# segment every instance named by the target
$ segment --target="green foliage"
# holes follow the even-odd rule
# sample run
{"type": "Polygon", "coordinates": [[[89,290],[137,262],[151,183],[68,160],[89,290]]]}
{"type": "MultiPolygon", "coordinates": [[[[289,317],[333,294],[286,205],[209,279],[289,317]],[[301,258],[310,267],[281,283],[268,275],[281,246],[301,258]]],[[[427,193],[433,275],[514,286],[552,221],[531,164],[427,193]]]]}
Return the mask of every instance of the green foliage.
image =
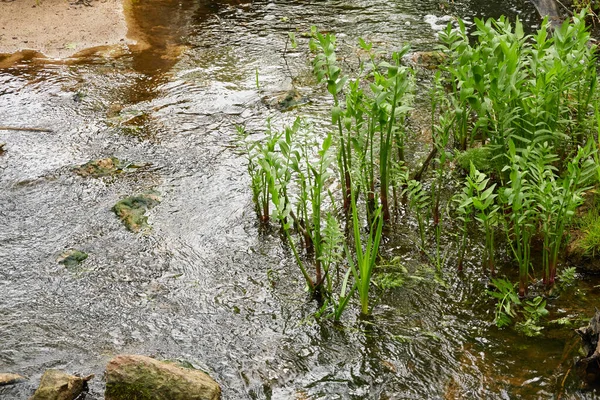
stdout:
{"type": "Polygon", "coordinates": [[[409,203],[409,207],[415,212],[417,220],[422,250],[426,250],[426,238],[425,225],[426,211],[431,203],[429,194],[423,189],[423,185],[419,182],[415,180],[409,180],[403,193],[408,196],[409,203]]]}
{"type": "MultiPolygon", "coordinates": [[[[372,44],[359,39],[359,45],[368,55],[353,77],[344,73],[338,61],[335,36],[311,29],[310,49],[314,52],[313,73],[334,100],[330,115],[334,133],[320,139],[300,120],[281,131],[272,130],[269,123],[262,139],[254,140],[240,127],[240,143],[248,159],[248,169],[257,216],[264,222],[278,221],[311,292],[322,302],[319,314],[339,319],[357,292],[363,314],[370,314],[369,294],[382,237],[383,225],[391,223],[390,210],[399,206],[398,192],[404,195],[417,221],[421,251],[430,250],[427,241],[430,226],[435,234],[435,255],[429,255],[439,273],[445,262],[442,248],[451,166],[456,164],[469,172],[459,193],[451,198],[460,228],[458,256],[460,269],[465,257],[468,235],[479,230],[485,237],[483,263],[494,275],[497,231],[503,228],[509,252],[519,269],[518,292],[509,281],[493,279],[496,290],[489,293],[498,299],[495,318],[497,326],[507,326],[517,319],[517,328],[531,336],[541,332],[540,321],[547,313],[543,298],[524,301],[530,275],[541,269],[547,285],[554,282],[560,255],[564,247],[565,231],[587,191],[600,176],[597,136],[600,131],[600,97],[596,92],[595,46],[587,46],[590,38],[581,13],[549,35],[547,20],[535,35],[525,36],[521,22],[510,23],[507,19],[477,21],[471,35],[460,20],[458,31],[449,27],[440,35],[444,48],[443,67],[436,73],[431,96],[431,127],[433,148],[417,174],[405,162],[406,116],[411,111],[414,88],[414,73],[400,62],[409,49],[407,45],[386,59],[374,52],[372,44]],[[541,268],[532,263],[532,242],[543,240],[541,268]],[[420,182],[428,166],[435,168],[428,182],[420,182]],[[351,214],[352,233],[340,223],[351,214]],[[331,192],[333,179],[341,185],[341,193],[331,192]]],[[[382,289],[402,286],[406,277],[404,271],[394,271],[375,279],[382,289]]],[[[565,281],[569,279],[570,270],[564,270],[565,281]]],[[[292,46],[296,37],[289,35],[292,46]]]]}
{"type": "Polygon", "coordinates": [[[539,296],[523,302],[516,293],[514,285],[507,280],[503,279],[492,279],[492,283],[497,290],[491,291],[487,291],[489,295],[497,299],[494,323],[500,328],[508,326],[512,324],[513,320],[520,317],[524,319],[515,323],[515,328],[520,332],[528,336],[539,336],[543,327],[539,325],[540,320],[549,314],[546,308],[546,300],[539,296]]]}
{"type": "Polygon", "coordinates": [[[574,240],[570,245],[570,251],[579,256],[590,259],[596,257],[600,252],[600,215],[598,202],[596,193],[594,193],[594,201],[585,209],[583,213],[575,218],[574,222],[576,233],[574,240]]]}
{"type": "Polygon", "coordinates": [[[365,241],[365,248],[363,249],[358,217],[357,209],[355,201],[352,201],[352,220],[354,239],[354,247],[356,259],[356,264],[351,257],[347,258],[356,281],[358,291],[361,305],[361,311],[364,316],[370,314],[369,303],[369,292],[373,270],[376,264],[379,246],[381,240],[383,223],[383,218],[381,214],[381,208],[377,209],[365,241]]]}
{"type": "Polygon", "coordinates": [[[507,238],[511,248],[513,255],[519,266],[519,294],[522,298],[526,294],[530,267],[531,253],[531,241],[535,231],[536,214],[534,209],[535,205],[532,190],[532,186],[528,184],[528,165],[527,152],[522,156],[517,153],[516,147],[511,139],[509,143],[509,158],[512,165],[504,167],[504,171],[510,171],[510,177],[509,186],[502,192],[501,201],[508,213],[504,226],[507,238]]]}
{"type": "Polygon", "coordinates": [[[515,290],[514,285],[507,280],[503,279],[493,278],[492,283],[496,289],[496,291],[486,291],[489,295],[497,299],[496,309],[494,323],[500,328],[510,325],[512,323],[512,319],[517,316],[516,310],[516,306],[520,306],[521,302],[515,290]]]}
{"type": "Polygon", "coordinates": [[[378,287],[383,290],[387,290],[400,288],[405,285],[406,279],[406,275],[407,271],[405,268],[403,271],[395,272],[391,272],[381,273],[377,275],[375,282],[378,287]]]}
{"type": "Polygon", "coordinates": [[[527,319],[537,323],[543,317],[547,316],[549,313],[546,308],[546,301],[540,295],[531,300],[526,301],[523,307],[523,314],[527,319]]]}
{"type": "Polygon", "coordinates": [[[401,51],[393,53],[391,61],[376,61],[372,51],[372,45],[360,40],[360,46],[371,54],[370,61],[366,65],[362,65],[359,74],[353,80],[344,75],[336,60],[336,45],[335,36],[330,34],[323,35],[313,28],[312,33],[311,48],[316,54],[313,64],[314,73],[319,82],[325,82],[328,90],[334,100],[334,106],[331,111],[332,121],[337,130],[337,139],[339,143],[338,160],[341,181],[345,189],[343,210],[349,211],[351,190],[360,186],[367,200],[367,216],[371,221],[377,205],[375,199],[376,178],[379,178],[379,200],[382,210],[384,221],[389,222],[390,218],[389,193],[393,183],[391,172],[395,166],[404,161],[404,144],[405,136],[404,125],[406,114],[410,111],[414,87],[412,70],[400,64],[401,59],[409,50],[408,46],[403,47],[401,51]],[[340,100],[345,95],[345,103],[340,100]],[[355,179],[357,184],[353,185],[355,179]]]}
{"type": "Polygon", "coordinates": [[[543,327],[539,325],[541,318],[547,316],[549,313],[546,308],[546,300],[539,296],[531,300],[526,301],[523,307],[523,315],[526,319],[522,322],[517,323],[515,327],[518,331],[530,337],[540,336],[543,327]]]}
{"type": "Polygon", "coordinates": [[[477,170],[489,175],[491,173],[499,173],[504,166],[502,157],[495,157],[495,152],[492,146],[487,146],[468,148],[467,150],[458,153],[455,158],[457,165],[468,173],[470,170],[470,165],[473,164],[477,170]]]}
{"type": "Polygon", "coordinates": [[[507,150],[511,139],[519,151],[531,144],[547,141],[566,154],[574,146],[583,143],[590,129],[588,114],[594,99],[597,76],[595,69],[595,46],[588,46],[590,36],[584,22],[585,14],[574,16],[572,23],[566,22],[549,38],[548,31],[549,22],[545,20],[536,34],[531,37],[525,36],[521,22],[517,20],[513,26],[504,16],[497,20],[475,20],[476,29],[472,34],[478,40],[472,45],[464,24],[459,21],[459,30],[454,30],[450,25],[440,36],[447,57],[445,86],[451,87],[448,106],[445,111],[453,119],[452,129],[455,146],[462,150],[473,147],[476,140],[492,146],[496,155],[501,154],[507,150]]]}
{"type": "Polygon", "coordinates": [[[564,268],[558,276],[558,280],[559,280],[561,287],[563,287],[572,286],[576,279],[576,267],[567,267],[569,268],[564,268]]]}

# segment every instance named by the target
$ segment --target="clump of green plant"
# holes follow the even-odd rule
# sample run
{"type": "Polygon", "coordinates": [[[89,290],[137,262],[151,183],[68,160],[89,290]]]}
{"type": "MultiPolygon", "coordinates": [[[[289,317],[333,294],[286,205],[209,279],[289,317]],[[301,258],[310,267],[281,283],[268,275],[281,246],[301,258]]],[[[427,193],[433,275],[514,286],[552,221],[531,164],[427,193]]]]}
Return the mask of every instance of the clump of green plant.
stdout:
{"type": "Polygon", "coordinates": [[[251,179],[252,198],[256,213],[259,220],[265,223],[269,221],[270,215],[270,197],[266,173],[262,165],[270,156],[274,152],[282,134],[271,129],[270,121],[267,121],[267,128],[264,140],[250,140],[249,134],[243,126],[238,126],[237,129],[238,136],[237,141],[244,155],[247,159],[247,172],[251,179]]]}
{"type": "Polygon", "coordinates": [[[404,121],[411,108],[414,86],[412,71],[401,64],[401,59],[409,50],[409,46],[404,46],[401,51],[393,53],[391,62],[385,61],[377,62],[372,52],[372,45],[360,40],[360,46],[371,55],[368,65],[362,65],[358,76],[352,79],[344,75],[336,60],[336,40],[333,34],[322,34],[313,27],[312,32],[311,48],[316,54],[313,64],[314,73],[318,80],[326,83],[328,91],[334,99],[334,106],[331,111],[332,121],[337,131],[336,139],[339,144],[338,153],[338,167],[344,192],[343,197],[343,209],[349,213],[352,190],[361,190],[365,196],[367,209],[367,217],[372,220],[377,206],[381,206],[383,219],[387,224],[390,220],[390,192],[393,186],[393,177],[391,172],[397,164],[404,162],[404,121]],[[379,205],[376,204],[376,186],[379,186],[379,205]]]}
{"type": "MultiPolygon", "coordinates": [[[[581,13],[559,27],[550,38],[549,33],[549,24],[546,19],[536,34],[530,37],[525,35],[520,20],[512,24],[505,18],[482,20],[476,19],[473,35],[478,40],[472,45],[465,26],[460,20],[458,31],[449,25],[440,35],[447,61],[443,68],[445,75],[444,86],[449,87],[449,104],[444,111],[452,117],[452,129],[455,147],[463,151],[475,147],[476,142],[490,146],[496,157],[507,153],[510,140],[519,151],[531,144],[548,141],[558,154],[567,155],[579,145],[583,145],[591,128],[589,114],[593,107],[597,77],[595,65],[595,46],[588,46],[590,35],[584,22],[585,14],[581,13]]],[[[561,162],[558,169],[562,171],[561,162]]]]}
{"type": "Polygon", "coordinates": [[[496,187],[495,183],[490,185],[490,179],[484,174],[478,171],[473,163],[470,164],[470,172],[465,181],[465,185],[461,193],[455,195],[454,199],[457,204],[457,212],[459,219],[462,223],[461,230],[462,234],[459,249],[459,269],[461,269],[466,245],[466,239],[469,223],[474,220],[478,221],[482,226],[485,236],[485,243],[483,261],[484,268],[487,267],[492,275],[494,274],[495,264],[495,228],[499,220],[498,212],[499,208],[495,201],[497,195],[494,191],[496,187]]]}
{"type": "Polygon", "coordinates": [[[528,336],[539,336],[543,327],[539,325],[541,319],[550,313],[546,308],[546,300],[539,296],[531,300],[522,300],[515,290],[515,286],[509,280],[496,278],[491,281],[496,290],[488,290],[487,293],[491,296],[497,299],[494,322],[500,328],[512,325],[514,319],[522,319],[515,324],[516,329],[528,336]]]}
{"type": "MultiPolygon", "coordinates": [[[[598,200],[594,199],[593,204],[586,208],[582,214],[574,218],[575,236],[569,247],[570,253],[581,257],[590,259],[595,257],[600,254],[600,212],[598,208],[598,200]]],[[[598,195],[594,193],[594,198],[598,195]]]]}
{"type": "Polygon", "coordinates": [[[326,201],[332,197],[326,186],[331,177],[335,156],[332,146],[333,140],[331,135],[327,135],[322,141],[310,130],[310,126],[297,119],[292,126],[285,127],[283,131],[277,132],[268,126],[266,138],[255,143],[247,144],[248,136],[244,132],[242,146],[247,155],[253,188],[253,199],[255,203],[268,202],[266,206],[257,207],[259,217],[264,221],[270,221],[263,215],[269,210],[276,221],[280,223],[285,239],[293,254],[309,290],[322,304],[318,315],[332,316],[336,321],[340,318],[355,291],[359,293],[363,314],[369,314],[368,299],[372,273],[377,258],[382,229],[382,219],[378,211],[364,244],[360,233],[356,201],[352,195],[351,205],[353,214],[355,252],[350,253],[342,227],[332,212],[325,213],[326,207],[336,208],[326,201]]]}
{"type": "Polygon", "coordinates": [[[377,209],[366,239],[364,249],[363,248],[363,241],[361,238],[359,222],[357,211],[356,202],[352,200],[352,216],[354,240],[354,246],[356,261],[355,263],[351,257],[347,258],[355,278],[361,306],[361,314],[366,315],[370,314],[369,303],[369,293],[373,271],[376,264],[382,234],[383,220],[381,213],[381,209],[377,209]]]}
{"type": "Polygon", "coordinates": [[[541,335],[543,328],[539,323],[541,319],[549,314],[549,312],[546,308],[546,300],[539,296],[538,296],[533,299],[525,301],[522,311],[525,320],[518,322],[515,326],[516,329],[527,336],[532,337],[541,335]]]}
{"type": "Polygon", "coordinates": [[[415,212],[418,226],[420,242],[420,247],[422,251],[425,251],[427,247],[426,226],[426,222],[429,220],[427,211],[430,207],[431,201],[429,193],[424,189],[422,183],[411,178],[406,184],[404,191],[408,198],[409,202],[409,208],[415,212]]]}
{"type": "Polygon", "coordinates": [[[455,158],[456,164],[463,170],[469,174],[471,162],[477,170],[488,175],[493,173],[498,174],[502,169],[504,165],[502,157],[496,157],[494,149],[492,146],[484,146],[480,147],[473,147],[457,154],[455,158]]]}
{"type": "Polygon", "coordinates": [[[600,124],[590,116],[598,102],[594,47],[588,47],[589,33],[584,22],[585,14],[581,13],[559,27],[551,38],[548,34],[549,23],[545,21],[535,35],[526,36],[519,20],[512,24],[505,18],[475,21],[474,42],[470,41],[465,25],[460,21],[458,31],[449,26],[440,36],[447,56],[440,75],[441,83],[435,86],[447,92],[447,99],[435,102],[440,111],[439,123],[450,132],[453,140],[450,145],[460,150],[457,161],[464,169],[466,162],[483,165],[496,178],[495,188],[480,192],[468,186],[474,182],[473,171],[467,176],[466,188],[457,197],[457,212],[462,223],[459,250],[459,269],[462,265],[467,231],[471,222],[471,213],[477,209],[479,222],[486,233],[486,260],[493,265],[493,225],[501,221],[514,259],[519,267],[519,296],[525,296],[532,267],[532,241],[539,236],[543,241],[543,281],[550,285],[554,284],[559,256],[564,248],[565,228],[592,182],[598,157],[591,134],[600,124]],[[486,209],[493,213],[489,219],[486,209]],[[478,196],[488,197],[473,201],[478,196]]]}

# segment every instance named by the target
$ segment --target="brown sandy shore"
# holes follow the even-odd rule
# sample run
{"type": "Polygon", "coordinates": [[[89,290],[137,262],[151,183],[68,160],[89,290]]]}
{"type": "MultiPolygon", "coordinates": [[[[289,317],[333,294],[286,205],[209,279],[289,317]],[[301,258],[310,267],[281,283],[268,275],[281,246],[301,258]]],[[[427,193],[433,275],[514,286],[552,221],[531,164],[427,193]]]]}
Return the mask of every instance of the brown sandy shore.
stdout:
{"type": "Polygon", "coordinates": [[[50,58],[66,58],[88,49],[103,46],[125,45],[131,42],[127,37],[127,26],[123,8],[123,0],[87,0],[77,3],[73,0],[0,0],[0,54],[9,54],[24,50],[34,50],[41,53],[50,58]]]}

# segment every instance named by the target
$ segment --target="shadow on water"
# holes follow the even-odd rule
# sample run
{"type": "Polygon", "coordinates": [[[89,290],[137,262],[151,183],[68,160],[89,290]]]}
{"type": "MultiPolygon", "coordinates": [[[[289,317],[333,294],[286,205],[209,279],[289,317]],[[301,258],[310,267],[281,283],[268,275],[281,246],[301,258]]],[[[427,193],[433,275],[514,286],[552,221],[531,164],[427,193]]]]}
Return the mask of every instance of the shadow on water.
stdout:
{"type": "MultiPolygon", "coordinates": [[[[307,114],[317,127],[328,128],[327,99],[311,78],[306,38],[301,36],[312,24],[337,33],[346,65],[353,66],[355,40],[361,35],[388,51],[407,41],[419,50],[435,47],[435,33],[424,19],[425,15],[497,16],[503,13],[520,16],[531,27],[539,22],[530,3],[515,0],[501,3],[468,0],[451,2],[390,0],[245,2],[181,1],[152,0],[127,3],[128,24],[139,42],[130,52],[113,58],[95,54],[67,64],[46,64],[31,55],[0,71],[0,119],[3,125],[32,125],[53,128],[53,133],[0,131],[7,150],[0,158],[0,369],[29,376],[29,383],[0,389],[2,398],[27,399],[45,368],[55,368],[83,374],[96,373],[87,399],[103,399],[102,372],[109,358],[117,353],[141,353],[169,359],[182,358],[209,372],[222,384],[224,399],[419,399],[592,398],[595,393],[582,391],[570,370],[573,338],[570,329],[548,326],[542,339],[528,339],[510,330],[499,331],[491,325],[493,305],[485,293],[486,283],[475,260],[468,264],[464,276],[456,276],[450,269],[441,282],[412,250],[414,237],[409,220],[386,245],[386,256],[395,257],[413,274],[422,276],[400,288],[378,293],[374,318],[362,321],[350,311],[341,325],[312,320],[315,305],[307,301],[296,265],[276,232],[260,232],[254,217],[244,162],[234,150],[235,125],[243,123],[250,132],[261,133],[268,116],[278,125],[307,114]],[[151,189],[159,190],[163,202],[148,213],[151,233],[135,235],[125,230],[110,209],[119,199],[151,189]],[[97,179],[75,175],[71,168],[93,159],[108,157],[153,165],[146,169],[97,179]],[[284,114],[268,102],[293,86],[314,101],[284,114]],[[67,269],[55,260],[68,247],[85,251],[90,257],[77,268],[67,269]],[[298,31],[299,48],[282,56],[288,31],[298,31]]],[[[553,317],[581,318],[591,311],[599,293],[597,277],[585,277],[549,305],[553,317]]]]}

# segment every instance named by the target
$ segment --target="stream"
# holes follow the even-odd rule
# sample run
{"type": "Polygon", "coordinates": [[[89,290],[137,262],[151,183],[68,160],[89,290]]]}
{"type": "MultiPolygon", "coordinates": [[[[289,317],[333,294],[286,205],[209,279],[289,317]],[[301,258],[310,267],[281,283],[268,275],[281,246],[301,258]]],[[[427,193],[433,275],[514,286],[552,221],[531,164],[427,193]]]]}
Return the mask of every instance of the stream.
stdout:
{"type": "MultiPolygon", "coordinates": [[[[508,328],[500,331],[493,323],[494,305],[476,259],[467,262],[465,274],[446,271],[440,283],[414,251],[415,226],[401,227],[385,244],[384,255],[399,262],[420,279],[408,279],[403,287],[376,292],[373,319],[358,319],[358,306],[351,306],[340,324],[312,319],[317,304],[309,301],[297,265],[277,231],[260,229],[254,212],[245,161],[235,147],[237,124],[256,135],[264,131],[268,117],[278,126],[304,115],[325,132],[328,128],[330,99],[312,77],[306,33],[312,25],[337,34],[344,65],[356,66],[356,44],[359,36],[388,52],[410,43],[414,51],[432,50],[437,40],[427,15],[473,17],[518,16],[530,30],[540,22],[533,6],[528,1],[439,0],[265,1],[150,0],[131,3],[128,25],[150,45],[114,58],[94,55],[68,63],[53,63],[27,58],[0,70],[0,125],[44,127],[54,132],[0,131],[6,152],[0,156],[0,372],[13,372],[29,377],[28,383],[0,388],[0,399],[28,399],[46,368],[56,368],[83,375],[95,374],[86,399],[103,399],[102,373],[109,359],[121,352],[184,360],[205,371],[221,384],[224,399],[585,399],[600,398],[594,389],[584,389],[571,369],[579,341],[571,327],[548,324],[539,338],[528,338],[508,328]],[[162,202],[147,213],[152,231],[139,234],[129,232],[110,209],[119,199],[150,190],[159,191],[162,202]],[[101,178],[80,177],[72,169],[91,160],[111,157],[151,166],[101,178]],[[311,102],[283,113],[274,101],[294,87],[311,102]],[[73,247],[90,255],[82,264],[68,268],[56,261],[62,252],[73,247]],[[296,32],[298,49],[286,45],[288,32],[296,32]]],[[[549,301],[550,320],[565,317],[582,320],[591,317],[599,295],[600,277],[579,274],[575,285],[549,301]]],[[[415,161],[428,152],[417,140],[412,146],[415,161]]]]}

